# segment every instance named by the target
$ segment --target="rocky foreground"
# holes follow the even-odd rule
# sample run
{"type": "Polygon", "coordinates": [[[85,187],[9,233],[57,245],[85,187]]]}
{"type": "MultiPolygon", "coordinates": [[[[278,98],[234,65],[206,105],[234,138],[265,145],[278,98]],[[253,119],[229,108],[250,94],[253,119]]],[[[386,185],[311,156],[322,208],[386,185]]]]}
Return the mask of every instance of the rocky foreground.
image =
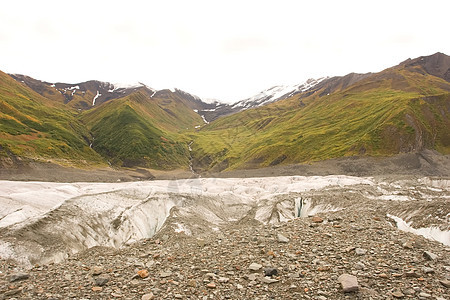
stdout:
{"type": "MultiPolygon", "coordinates": [[[[319,299],[450,299],[450,248],[440,243],[398,230],[387,215],[387,208],[396,201],[379,202],[355,197],[350,194],[339,194],[345,201],[344,209],[272,224],[262,224],[249,215],[237,221],[225,223],[211,230],[200,222],[189,229],[182,226],[183,219],[177,216],[175,207],[162,230],[152,238],[129,245],[119,250],[102,247],[95,247],[70,257],[61,263],[35,266],[31,269],[22,269],[11,261],[1,261],[0,291],[4,299],[319,299]]],[[[331,198],[334,192],[327,191],[331,198]]]]}

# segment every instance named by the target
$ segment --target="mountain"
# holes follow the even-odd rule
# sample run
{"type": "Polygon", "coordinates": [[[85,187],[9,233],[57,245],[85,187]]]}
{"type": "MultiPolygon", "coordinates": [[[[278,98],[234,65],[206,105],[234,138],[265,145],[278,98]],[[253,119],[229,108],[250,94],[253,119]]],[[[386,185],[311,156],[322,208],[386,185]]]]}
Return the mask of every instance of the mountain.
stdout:
{"type": "Polygon", "coordinates": [[[321,78],[319,79],[309,79],[304,83],[296,85],[286,86],[275,86],[269,89],[263,91],[252,97],[239,101],[232,106],[232,108],[238,108],[240,111],[261,106],[281,100],[294,96],[296,94],[304,92],[311,89],[327,78],[321,78]]]}
{"type": "Polygon", "coordinates": [[[406,68],[412,71],[420,72],[424,72],[429,74],[443,79],[450,83],[450,57],[442,53],[439,52],[430,56],[422,56],[415,59],[409,59],[400,64],[406,68]]]}
{"type": "Polygon", "coordinates": [[[101,157],[89,147],[86,141],[90,138],[90,133],[76,117],[72,111],[66,109],[62,104],[42,96],[4,73],[0,71],[0,166],[10,166],[21,164],[22,158],[29,158],[35,160],[53,161],[62,164],[71,164],[75,162],[79,166],[87,162],[97,164],[102,162],[101,157]]]}
{"type": "Polygon", "coordinates": [[[116,167],[193,170],[199,172],[247,169],[356,156],[384,157],[404,153],[418,153],[428,148],[444,154],[450,154],[450,77],[450,57],[441,53],[407,60],[397,65],[377,73],[357,74],[323,78],[292,86],[277,86],[234,104],[206,103],[198,97],[180,90],[154,90],[142,84],[126,86],[96,81],[91,81],[75,84],[43,82],[23,75],[0,74],[0,160],[3,166],[12,166],[24,159],[47,161],[78,166],[109,164],[116,167]]]}
{"type": "Polygon", "coordinates": [[[351,74],[341,77],[335,77],[324,80],[312,88],[277,102],[254,109],[249,109],[217,120],[202,128],[199,134],[193,135],[194,164],[198,171],[265,167],[274,165],[316,161],[345,156],[389,156],[400,153],[411,152],[418,152],[424,149],[433,149],[446,154],[450,153],[450,121],[449,117],[450,103],[450,84],[446,78],[448,57],[438,53],[431,56],[408,61],[378,73],[370,74],[351,74]]]}
{"type": "Polygon", "coordinates": [[[189,141],[182,133],[193,129],[197,126],[204,124],[203,119],[191,108],[201,105],[196,98],[182,91],[163,90],[155,92],[146,87],[142,87],[127,96],[104,103],[81,114],[80,118],[92,135],[91,147],[114,165],[125,167],[143,166],[160,169],[170,169],[188,166],[190,156],[188,147],[189,141]]]}
{"type": "Polygon", "coordinates": [[[35,79],[25,75],[15,74],[11,74],[9,75],[18,81],[23,83],[42,96],[66,104],[71,107],[81,110],[89,109],[104,102],[126,96],[137,90],[137,89],[146,85],[139,83],[131,85],[115,84],[93,80],[76,84],[60,83],[51,83],[35,79]]]}
{"type": "Polygon", "coordinates": [[[233,104],[226,104],[218,102],[212,103],[214,106],[198,111],[200,114],[204,116],[206,121],[210,122],[224,116],[229,115],[245,110],[259,107],[291,97],[299,93],[302,93],[313,88],[321,82],[327,79],[325,76],[324,78],[314,79],[309,79],[305,82],[300,84],[294,85],[275,86],[265,90],[249,98],[237,102],[233,104]]]}

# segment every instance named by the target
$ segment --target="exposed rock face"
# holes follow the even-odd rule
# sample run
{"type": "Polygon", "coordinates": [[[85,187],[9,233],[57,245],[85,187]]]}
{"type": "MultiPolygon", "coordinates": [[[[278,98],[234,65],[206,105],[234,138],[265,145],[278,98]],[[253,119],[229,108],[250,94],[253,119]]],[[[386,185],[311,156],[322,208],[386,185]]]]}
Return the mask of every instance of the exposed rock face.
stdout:
{"type": "Polygon", "coordinates": [[[428,74],[442,78],[449,82],[450,82],[450,57],[442,53],[438,52],[434,54],[429,56],[424,56],[413,59],[409,59],[402,63],[404,65],[407,67],[421,66],[428,74]]]}

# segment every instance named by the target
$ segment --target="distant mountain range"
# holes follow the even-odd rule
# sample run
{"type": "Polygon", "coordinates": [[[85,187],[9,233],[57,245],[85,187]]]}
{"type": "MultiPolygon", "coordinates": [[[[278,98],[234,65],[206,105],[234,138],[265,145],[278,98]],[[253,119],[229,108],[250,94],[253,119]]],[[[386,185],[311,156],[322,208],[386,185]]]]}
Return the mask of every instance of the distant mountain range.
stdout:
{"type": "Polygon", "coordinates": [[[118,167],[144,167],[158,169],[191,169],[201,172],[263,167],[314,161],[346,156],[390,156],[394,154],[432,149],[444,154],[450,154],[450,57],[441,53],[407,60],[382,72],[311,79],[301,84],[290,86],[276,86],[261,92],[253,97],[231,104],[203,102],[200,98],[181,90],[155,90],[141,83],[127,86],[97,81],[90,81],[74,84],[45,82],[23,75],[0,73],[0,167],[11,168],[29,161],[50,161],[58,164],[82,167],[110,165],[118,167]]]}

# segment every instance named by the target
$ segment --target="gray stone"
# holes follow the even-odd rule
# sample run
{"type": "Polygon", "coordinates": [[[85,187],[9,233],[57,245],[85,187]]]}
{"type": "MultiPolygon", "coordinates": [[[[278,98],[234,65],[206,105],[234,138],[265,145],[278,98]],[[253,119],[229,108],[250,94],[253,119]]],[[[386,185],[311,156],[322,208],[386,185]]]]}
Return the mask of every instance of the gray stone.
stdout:
{"type": "Polygon", "coordinates": [[[405,295],[399,290],[397,290],[393,292],[392,295],[393,297],[398,298],[403,298],[405,295]]]}
{"type": "Polygon", "coordinates": [[[7,297],[13,296],[18,294],[21,293],[22,290],[20,289],[14,289],[7,291],[3,293],[3,295],[5,298],[2,297],[2,299],[5,299],[7,297]]]}
{"type": "Polygon", "coordinates": [[[428,260],[435,260],[437,259],[437,255],[433,253],[428,251],[424,251],[423,254],[424,258],[428,260]]]}
{"type": "Polygon", "coordinates": [[[343,274],[339,276],[338,280],[342,287],[344,293],[350,292],[354,292],[359,290],[359,287],[357,277],[349,274],[343,274]]]}
{"type": "Polygon", "coordinates": [[[283,243],[288,243],[290,240],[285,236],[279,233],[278,232],[277,237],[278,242],[283,243]]]}
{"type": "Polygon", "coordinates": [[[92,275],[96,276],[101,274],[103,272],[103,268],[99,266],[94,266],[92,269],[92,275]]]}
{"type": "Polygon", "coordinates": [[[440,283],[447,288],[449,288],[450,286],[450,280],[444,279],[446,280],[440,280],[440,283]]]}
{"type": "Polygon", "coordinates": [[[109,280],[109,278],[105,277],[99,277],[95,278],[95,285],[98,286],[102,286],[106,285],[106,284],[109,280]]]}
{"type": "Polygon", "coordinates": [[[412,270],[405,273],[406,278],[407,277],[418,278],[421,276],[414,271],[416,270],[412,270]]]}
{"type": "Polygon", "coordinates": [[[403,293],[407,295],[414,295],[416,293],[414,289],[410,288],[407,288],[403,290],[403,293]]]}
{"type": "Polygon", "coordinates": [[[367,250],[365,249],[359,248],[355,248],[355,253],[358,255],[363,255],[367,253],[367,250]]]}
{"type": "Polygon", "coordinates": [[[10,282],[20,281],[21,280],[25,280],[29,278],[29,274],[27,273],[14,273],[16,274],[12,274],[9,279],[10,282]]]}
{"type": "Polygon", "coordinates": [[[435,272],[433,268],[427,267],[423,267],[422,270],[425,274],[430,274],[435,272]]]}
{"type": "Polygon", "coordinates": [[[264,276],[273,276],[278,274],[278,270],[276,268],[268,267],[270,268],[265,268],[264,271],[264,276]]]}
{"type": "Polygon", "coordinates": [[[402,246],[404,247],[402,248],[409,249],[413,249],[414,247],[412,242],[410,241],[405,242],[402,246]]]}
{"type": "Polygon", "coordinates": [[[155,297],[153,293],[147,293],[149,294],[144,294],[141,298],[141,300],[150,300],[155,298],[155,297]]]}
{"type": "Polygon", "coordinates": [[[357,262],[355,265],[355,268],[358,270],[363,270],[365,269],[365,265],[361,262],[357,262]]]}
{"type": "Polygon", "coordinates": [[[249,281],[255,281],[257,277],[257,274],[249,274],[247,277],[249,281]]]}
{"type": "Polygon", "coordinates": [[[160,274],[160,276],[161,278],[165,278],[171,276],[172,274],[172,272],[170,271],[162,271],[160,274]]]}
{"type": "Polygon", "coordinates": [[[431,298],[431,295],[427,293],[423,292],[422,292],[418,294],[419,298],[425,298],[423,299],[431,298]]]}
{"type": "Polygon", "coordinates": [[[260,280],[261,282],[269,284],[274,283],[280,281],[266,276],[264,277],[260,280]]]}
{"type": "Polygon", "coordinates": [[[252,263],[251,265],[250,263],[249,269],[253,271],[257,271],[261,269],[262,267],[262,265],[257,263],[252,263]]]}
{"type": "Polygon", "coordinates": [[[197,287],[197,281],[193,279],[192,279],[188,281],[187,284],[189,286],[195,288],[197,287]]]}

